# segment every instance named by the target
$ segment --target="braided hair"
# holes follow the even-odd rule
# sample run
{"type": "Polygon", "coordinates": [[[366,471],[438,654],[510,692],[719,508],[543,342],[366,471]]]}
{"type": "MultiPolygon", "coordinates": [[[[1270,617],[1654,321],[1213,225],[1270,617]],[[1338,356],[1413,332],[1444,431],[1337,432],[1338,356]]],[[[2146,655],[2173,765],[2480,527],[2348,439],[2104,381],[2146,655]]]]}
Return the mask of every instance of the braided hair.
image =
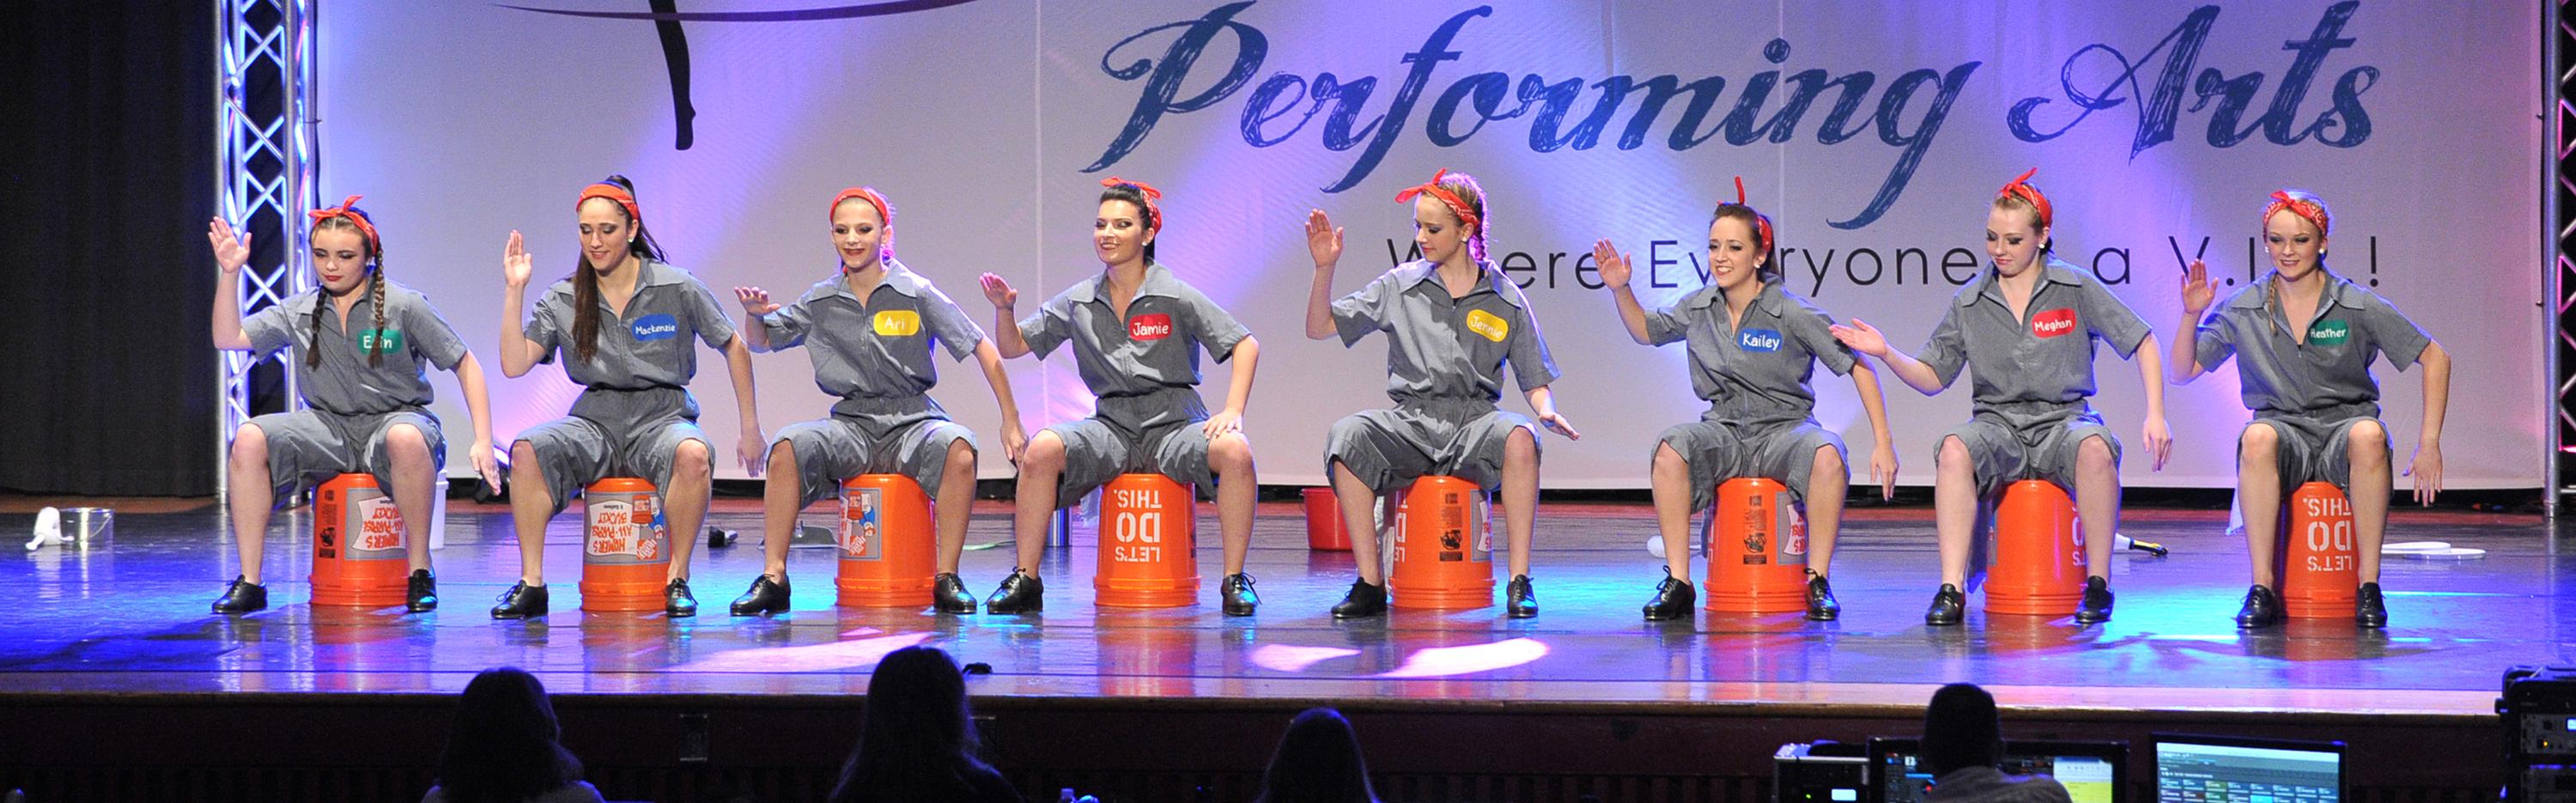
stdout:
{"type": "Polygon", "coordinates": [[[1486,194],[1473,176],[1462,172],[1450,171],[1442,175],[1436,183],[1440,188],[1453,194],[1466,203],[1477,219],[1473,234],[1467,242],[1471,258],[1480,263],[1488,261],[1487,242],[1493,219],[1490,213],[1486,194]]]}
{"type": "MultiPolygon", "coordinates": [[[[600,324],[598,309],[600,295],[597,272],[588,265],[585,257],[576,254],[576,267],[571,278],[574,286],[575,310],[572,334],[572,349],[575,356],[586,362],[596,355],[600,324]]],[[[629,252],[637,257],[660,261],[667,261],[641,219],[631,215],[626,218],[636,233],[629,241],[629,252]]],[[[599,182],[618,186],[633,195],[635,185],[625,176],[612,174],[599,182]]],[[[621,206],[619,214],[627,215],[621,206]]]]}
{"type": "MultiPolygon", "coordinates": [[[[344,230],[357,233],[364,240],[367,262],[370,268],[369,299],[372,307],[374,335],[367,343],[369,367],[380,366],[386,339],[384,335],[386,309],[383,270],[383,251],[381,243],[347,217],[334,216],[321,219],[313,225],[312,232],[317,233],[326,230],[344,230]]],[[[306,364],[308,368],[318,367],[322,351],[320,347],[327,304],[317,300],[311,319],[312,346],[306,350],[306,364]]],[[[372,219],[362,210],[352,206],[349,213],[365,219],[372,225],[372,219]]]]}

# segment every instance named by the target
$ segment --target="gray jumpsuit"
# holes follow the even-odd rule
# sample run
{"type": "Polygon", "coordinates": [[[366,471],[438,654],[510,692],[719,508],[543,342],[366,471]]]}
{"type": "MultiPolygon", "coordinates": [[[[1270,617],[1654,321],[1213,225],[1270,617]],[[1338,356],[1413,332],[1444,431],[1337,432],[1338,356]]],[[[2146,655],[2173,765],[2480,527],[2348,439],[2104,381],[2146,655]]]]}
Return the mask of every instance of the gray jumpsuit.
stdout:
{"type": "Polygon", "coordinates": [[[2330,272],[2314,315],[2306,323],[2305,342],[2295,339],[2285,311],[2270,293],[2274,274],[2270,273],[2216,305],[2196,328],[2197,361],[2207,371],[2235,356],[2244,404],[2255,413],[2253,424],[2271,426],[2278,435],[2278,462],[2284,486],[2320,480],[2348,490],[2351,470],[2348,447],[2352,427],[2363,421],[2377,421],[2379,389],[2369,367],[2383,353],[2399,371],[2413,365],[2432,340],[2384,298],[2330,272]]]}
{"type": "Polygon", "coordinates": [[[343,473],[370,473],[389,497],[395,488],[384,444],[387,430],[398,423],[416,428],[426,442],[434,467],[443,467],[444,441],[439,421],[426,408],[433,398],[425,368],[454,369],[468,352],[465,345],[418,291],[389,281],[385,287],[385,332],[375,330],[373,302],[363,285],[344,326],[318,289],[305,291],[247,317],[241,325],[256,357],[288,347],[305,409],[259,416],[246,423],[260,429],[267,442],[270,476],[279,504],[287,501],[300,482],[343,473]],[[312,317],[317,307],[324,307],[320,339],[315,342],[312,317]],[[304,355],[318,347],[322,354],[319,367],[307,367],[304,355]],[[380,364],[369,366],[368,348],[381,341],[380,364]]]}
{"type": "Polygon", "coordinates": [[[1123,473],[1158,473],[1208,492],[1215,478],[1208,462],[1209,441],[1200,425],[1210,415],[1195,387],[1200,383],[1199,349],[1223,363],[1250,332],[1232,316],[1159,263],[1150,264],[1122,319],[1110,308],[1106,272],[1077,282],[1016,323],[1030,350],[1041,359],[1071,341],[1079,375],[1095,398],[1094,416],[1045,428],[1063,440],[1067,461],[1057,489],[1058,506],[1078,498],[1123,473]]]}
{"type": "Polygon", "coordinates": [[[568,415],[522,431],[517,439],[534,447],[556,513],[587,484],[612,476],[637,476],[667,490],[680,444],[690,439],[709,444],[695,422],[700,408],[686,387],[697,367],[692,337],[720,350],[735,337],[735,329],[712,291],[695,276],[657,260],[643,260],[635,291],[622,316],[600,299],[596,354],[589,360],[580,359],[571,340],[575,319],[573,280],[560,280],[546,291],[522,331],[539,350],[539,363],[552,362],[561,350],[568,378],[585,387],[568,415]]]}
{"type": "Polygon", "coordinates": [[[1915,357],[1935,370],[1942,388],[1954,383],[1962,366],[1970,370],[1973,384],[1972,419],[1945,432],[1943,441],[1956,436],[1969,453],[1980,493],[1994,493],[2013,480],[2039,478],[2073,492],[2078,451],[2085,439],[2099,437],[2117,466],[2121,446],[2086,400],[2097,391],[2093,368],[2096,339],[2111,346],[2123,359],[2131,356],[2151,331],[2143,320],[2084,271],[2050,257],[2022,318],[2015,318],[2003,298],[1998,273],[1991,268],[1959,290],[1933,334],[1915,357]]]}
{"type": "Polygon", "coordinates": [[[1723,290],[1712,283],[1646,315],[1649,338],[1655,345],[1686,341],[1694,391],[1711,405],[1698,421],[1672,426],[1658,438],[1688,462],[1694,511],[1711,506],[1716,483],[1734,477],[1760,477],[1780,481],[1803,501],[1817,450],[1828,446],[1845,454],[1842,438],[1813,421],[1814,393],[1809,380],[1818,362],[1837,375],[1849,374],[1856,357],[1830,334],[1831,316],[1770,280],[1742,313],[1740,324],[1730,324],[1723,290]]]}
{"type": "Polygon", "coordinates": [[[1424,475],[1457,476],[1490,491],[1500,484],[1505,445],[1513,429],[1529,429],[1535,442],[1538,430],[1530,418],[1498,408],[1506,362],[1525,391],[1548,385],[1561,375],[1548,355],[1544,339],[1519,288],[1487,262],[1480,265],[1481,274],[1467,295],[1453,299],[1439,279],[1436,263],[1416,261],[1400,265],[1332,304],[1332,317],[1346,347],[1376,331],[1388,334],[1388,392],[1396,408],[1363,411],[1335,422],[1329,434],[1324,455],[1327,471],[1338,461],[1380,495],[1397,491],[1424,475]]]}
{"type": "Polygon", "coordinates": [[[787,426],[775,440],[789,443],[797,461],[803,506],[834,495],[843,480],[865,473],[897,473],[913,478],[930,497],[939,494],[950,444],[961,441],[975,448],[972,431],[950,420],[927,392],[938,383],[933,341],[957,361],[971,356],[985,333],[947,296],[899,262],[887,261],[882,280],[863,302],[852,294],[847,278],[839,273],[814,285],[797,301],[753,320],[764,328],[772,350],[805,346],[814,368],[817,387],[839,399],[828,418],[787,426]]]}

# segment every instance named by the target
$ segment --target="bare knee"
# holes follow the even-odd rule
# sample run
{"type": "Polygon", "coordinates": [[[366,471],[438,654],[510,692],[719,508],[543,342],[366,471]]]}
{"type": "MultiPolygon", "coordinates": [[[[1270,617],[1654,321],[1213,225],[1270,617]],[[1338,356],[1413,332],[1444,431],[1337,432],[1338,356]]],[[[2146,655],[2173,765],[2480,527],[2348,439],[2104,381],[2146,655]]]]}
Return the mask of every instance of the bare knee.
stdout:
{"type": "Polygon", "coordinates": [[[1667,443],[1658,444],[1652,460],[1651,468],[1654,473],[1672,475],[1686,475],[1688,470],[1688,461],[1667,443]]]}
{"type": "Polygon", "coordinates": [[[1507,462],[1517,464],[1533,464],[1539,459],[1535,435],[1527,427],[1514,427],[1506,443],[1505,457],[1507,462]]]}
{"type": "Polygon", "coordinates": [[[2351,463],[2356,467],[2375,467],[2385,464],[2389,458],[2388,439],[2383,425],[2373,419],[2356,422],[2350,429],[2347,438],[2347,452],[2351,463]]]}
{"type": "Polygon", "coordinates": [[[1051,431],[1042,431],[1031,439],[1022,456],[1021,462],[1024,469],[1034,469],[1052,472],[1061,471],[1066,461],[1065,446],[1060,436],[1051,431]]]}
{"type": "Polygon", "coordinates": [[[2079,445],[2078,456],[2078,467],[2081,471],[2098,473],[2112,471],[2115,467],[2110,448],[2103,437],[2088,437],[2079,445]]]}
{"type": "Polygon", "coordinates": [[[254,469],[265,470],[268,456],[268,450],[264,431],[255,425],[244,424],[237,431],[230,448],[230,463],[235,472],[254,469]]]}
{"type": "Polygon", "coordinates": [[[673,468],[673,477],[693,480],[705,479],[711,476],[711,462],[709,449],[703,441],[692,439],[682,441],[675,450],[673,468]]]}
{"type": "Polygon", "coordinates": [[[510,449],[511,465],[512,473],[531,477],[538,476],[541,470],[537,453],[531,442],[522,440],[513,443],[510,449]]]}
{"type": "Polygon", "coordinates": [[[1210,463],[1220,474],[1250,469],[1253,462],[1248,440],[1238,433],[1230,433],[1210,443],[1210,463]]]}
{"type": "Polygon", "coordinates": [[[773,445],[768,455],[767,471],[772,477],[791,474],[797,471],[797,461],[791,442],[783,439],[773,445]]]}
{"type": "Polygon", "coordinates": [[[1815,453],[1813,464],[1813,473],[1820,475],[1842,475],[1848,473],[1840,450],[1829,445],[1820,447],[1815,453]]]}
{"type": "Polygon", "coordinates": [[[1945,437],[1936,454],[1936,468],[1939,473],[1961,476],[1970,476],[1973,472],[1972,459],[1966,446],[1957,436],[1945,437]]]}
{"type": "Polygon", "coordinates": [[[977,466],[977,450],[964,439],[959,439],[951,442],[944,467],[948,473],[973,472],[977,466]]]}
{"type": "Polygon", "coordinates": [[[2249,425],[2241,432],[2239,453],[2240,459],[2249,463],[2261,463],[2275,460],[2280,440],[2278,431],[2269,424],[2254,423],[2249,425]]]}
{"type": "Polygon", "coordinates": [[[424,433],[412,424],[397,424],[387,428],[385,436],[385,445],[389,456],[395,460],[409,462],[426,462],[429,457],[428,443],[424,433]]]}

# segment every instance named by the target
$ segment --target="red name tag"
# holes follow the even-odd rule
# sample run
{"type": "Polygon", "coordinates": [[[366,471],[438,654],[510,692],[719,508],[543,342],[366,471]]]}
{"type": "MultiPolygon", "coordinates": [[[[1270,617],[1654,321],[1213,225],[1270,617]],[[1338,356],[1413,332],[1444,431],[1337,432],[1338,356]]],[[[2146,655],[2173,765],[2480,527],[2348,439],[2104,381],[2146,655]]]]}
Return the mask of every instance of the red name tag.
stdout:
{"type": "Polygon", "coordinates": [[[2035,337],[2050,338],[2067,334],[2078,330],[2076,312],[2072,307],[2041,312],[2034,316],[2030,325],[2031,332],[2035,337]]]}
{"type": "Polygon", "coordinates": [[[1128,327],[1131,340],[1159,340],[1170,336],[1172,332],[1171,316],[1167,314],[1149,314],[1137,316],[1130,320],[1128,327]]]}

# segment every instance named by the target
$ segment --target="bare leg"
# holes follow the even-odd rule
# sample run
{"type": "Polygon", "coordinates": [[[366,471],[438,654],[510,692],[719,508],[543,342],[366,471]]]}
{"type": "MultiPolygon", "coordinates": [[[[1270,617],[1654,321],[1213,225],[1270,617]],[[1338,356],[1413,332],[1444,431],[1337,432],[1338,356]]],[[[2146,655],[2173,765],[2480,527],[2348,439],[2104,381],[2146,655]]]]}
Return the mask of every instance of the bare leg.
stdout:
{"type": "Polygon", "coordinates": [[[1052,431],[1043,430],[1032,437],[1020,460],[1014,525],[1017,567],[1035,573],[1042,559],[1049,520],[1058,507],[1057,487],[1066,462],[1066,452],[1062,438],[1052,431]]]}
{"type": "Polygon", "coordinates": [[[1971,456],[1962,442],[1956,437],[1945,437],[1941,445],[1936,460],[1936,522],[1941,578],[1941,582],[1964,589],[1979,516],[1980,500],[1971,456]]]}
{"type": "Polygon", "coordinates": [[[1239,433],[1225,435],[1209,445],[1210,468],[1219,476],[1218,509],[1223,545],[1225,574],[1229,576],[1244,572],[1257,498],[1256,468],[1248,441],[1239,433]]]}
{"type": "Polygon", "coordinates": [[[977,452],[964,439],[951,441],[943,471],[940,493],[935,501],[936,541],[935,565],[937,573],[955,574],[959,566],[976,485],[977,452]]]}
{"type": "Polygon", "coordinates": [[[2277,589],[2281,577],[2277,565],[2277,530],[2283,494],[2278,461],[2279,433],[2271,425],[2256,423],[2247,425],[2239,437],[2238,497],[2247,543],[2252,584],[2277,589]]]}
{"type": "Polygon", "coordinates": [[[262,565],[264,554],[264,540],[274,504],[274,486],[268,463],[269,456],[264,430],[245,423],[238,429],[230,450],[227,494],[234,534],[241,560],[241,572],[245,582],[256,585],[262,582],[262,565]]]}
{"type": "Polygon", "coordinates": [[[405,528],[408,565],[412,571],[431,569],[430,536],[427,530],[432,520],[435,469],[424,434],[417,427],[407,424],[399,424],[386,428],[384,447],[391,465],[392,497],[405,528]]]}
{"type": "Polygon", "coordinates": [[[512,443],[509,492],[514,528],[522,560],[521,583],[531,587],[544,586],[543,559],[545,531],[554,503],[532,444],[523,440],[512,443]]]}
{"type": "Polygon", "coordinates": [[[802,480],[797,460],[790,442],[781,439],[770,449],[763,503],[763,573],[777,581],[784,581],[786,576],[786,560],[802,505],[802,480]]]}
{"type": "Polygon", "coordinates": [[[1507,440],[1502,476],[1501,493],[1508,539],[1508,566],[1512,576],[1528,575],[1530,569],[1530,555],[1534,524],[1533,519],[1539,483],[1539,457],[1534,434],[1526,427],[1515,427],[1507,440]]]}
{"type": "Polygon", "coordinates": [[[1652,459],[1651,468],[1652,495],[1659,533],[1664,543],[1668,570],[1673,577],[1684,582],[1691,581],[1689,538],[1692,494],[1687,460],[1666,443],[1658,446],[1652,459]]]}
{"type": "Polygon", "coordinates": [[[2358,582],[2375,583],[2380,579],[2381,555],[2391,498],[2393,481],[2390,452],[2384,427],[2377,420],[2357,422],[2348,433],[2347,455],[2351,464],[2348,495],[2352,506],[2355,525],[2358,582]]]}
{"type": "Polygon", "coordinates": [[[2089,437],[2080,444],[2077,463],[2077,504],[2081,530],[2085,540],[2088,576],[2107,578],[2116,537],[2120,500],[2120,487],[2116,464],[2111,455],[2109,446],[2102,437],[2089,437]]]}
{"type": "Polygon", "coordinates": [[[1827,576],[1834,551],[1849,481],[1849,472],[1840,452],[1830,445],[1817,449],[1811,468],[1805,500],[1807,524],[1810,538],[1807,570],[1818,576],[1827,576]]]}
{"type": "Polygon", "coordinates": [[[1373,509],[1377,503],[1377,495],[1343,463],[1337,460],[1331,465],[1331,478],[1338,506],[1351,541],[1360,579],[1374,586],[1385,586],[1384,567],[1380,559],[1380,545],[1375,525],[1373,509]]]}
{"type": "Polygon", "coordinates": [[[664,491],[664,503],[670,526],[671,558],[669,580],[688,580],[690,556],[699,537],[711,495],[711,461],[709,448],[703,440],[682,440],[676,449],[670,487],[664,491]]]}

